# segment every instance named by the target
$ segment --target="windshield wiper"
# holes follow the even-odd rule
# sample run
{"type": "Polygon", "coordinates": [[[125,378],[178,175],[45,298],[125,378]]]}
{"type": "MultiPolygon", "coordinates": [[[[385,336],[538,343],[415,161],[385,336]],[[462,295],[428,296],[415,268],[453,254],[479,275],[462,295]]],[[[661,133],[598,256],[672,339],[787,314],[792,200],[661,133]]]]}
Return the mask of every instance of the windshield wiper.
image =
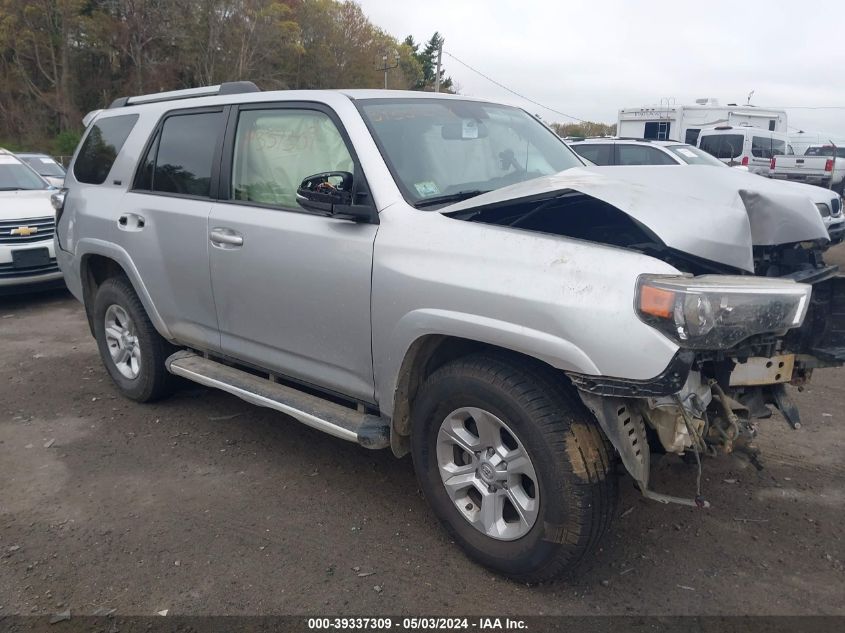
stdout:
{"type": "Polygon", "coordinates": [[[431,197],[419,201],[414,204],[414,208],[421,208],[435,205],[461,201],[489,192],[485,190],[467,190],[454,193],[431,197]]]}
{"type": "Polygon", "coordinates": [[[0,187],[0,191],[14,191],[27,190],[21,187],[0,187]]]}

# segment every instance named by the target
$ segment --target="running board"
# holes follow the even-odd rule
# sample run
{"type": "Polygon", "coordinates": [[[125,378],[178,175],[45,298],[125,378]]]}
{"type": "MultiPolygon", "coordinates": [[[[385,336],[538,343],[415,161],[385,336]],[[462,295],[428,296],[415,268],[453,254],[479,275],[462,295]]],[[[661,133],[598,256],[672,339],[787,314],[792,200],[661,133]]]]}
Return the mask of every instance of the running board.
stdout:
{"type": "Polygon", "coordinates": [[[355,442],[369,449],[387,448],[390,444],[389,424],[379,416],[360,412],[235,368],[188,351],[180,351],[170,356],[166,361],[167,370],[173,374],[203,385],[225,391],[252,404],[277,410],[298,420],[308,426],[345,440],[355,442]]]}

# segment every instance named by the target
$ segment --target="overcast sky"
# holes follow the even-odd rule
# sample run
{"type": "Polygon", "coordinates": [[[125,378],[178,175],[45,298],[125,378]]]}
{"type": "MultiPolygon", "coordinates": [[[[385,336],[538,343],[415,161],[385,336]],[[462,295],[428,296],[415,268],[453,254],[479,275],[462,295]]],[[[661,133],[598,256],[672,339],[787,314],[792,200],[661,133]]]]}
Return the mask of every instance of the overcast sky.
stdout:
{"type": "MultiPolygon", "coordinates": [[[[696,98],[713,97],[723,103],[743,103],[753,89],[752,104],[762,106],[843,106],[839,109],[787,109],[789,128],[826,133],[845,140],[845,46],[842,42],[842,29],[845,22],[845,0],[815,0],[803,2],[784,0],[563,0],[358,0],[371,21],[399,39],[410,33],[423,42],[436,30],[446,38],[444,50],[510,88],[552,108],[584,119],[614,123],[619,108],[659,104],[662,98],[673,98],[677,104],[692,104],[696,98]]],[[[444,54],[444,66],[464,94],[493,98],[519,100],[444,54]]],[[[530,109],[550,121],[568,121],[561,116],[526,103],[530,109]]]]}

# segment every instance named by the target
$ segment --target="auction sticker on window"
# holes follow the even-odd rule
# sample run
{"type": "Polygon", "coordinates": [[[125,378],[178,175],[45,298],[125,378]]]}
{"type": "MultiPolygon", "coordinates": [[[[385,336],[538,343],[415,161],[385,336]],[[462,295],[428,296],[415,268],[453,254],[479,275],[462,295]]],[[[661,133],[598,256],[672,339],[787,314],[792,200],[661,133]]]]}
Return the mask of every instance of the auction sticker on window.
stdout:
{"type": "Polygon", "coordinates": [[[440,192],[438,186],[432,181],[422,181],[424,182],[415,183],[414,187],[419,195],[426,197],[432,196],[437,194],[440,192]]]}
{"type": "Polygon", "coordinates": [[[478,126],[475,120],[471,119],[464,119],[462,122],[462,139],[474,139],[478,138],[479,134],[478,126]]]}

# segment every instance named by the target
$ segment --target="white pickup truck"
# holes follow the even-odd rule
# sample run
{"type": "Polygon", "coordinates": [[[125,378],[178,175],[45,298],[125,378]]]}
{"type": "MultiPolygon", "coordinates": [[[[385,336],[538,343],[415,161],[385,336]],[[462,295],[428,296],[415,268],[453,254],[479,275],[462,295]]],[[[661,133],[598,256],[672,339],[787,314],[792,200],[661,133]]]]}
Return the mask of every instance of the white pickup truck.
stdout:
{"type": "Polygon", "coordinates": [[[834,189],[842,196],[845,183],[845,147],[838,147],[834,145],[812,145],[806,149],[804,156],[787,155],[772,157],[770,168],[771,178],[798,181],[834,189]]]}

